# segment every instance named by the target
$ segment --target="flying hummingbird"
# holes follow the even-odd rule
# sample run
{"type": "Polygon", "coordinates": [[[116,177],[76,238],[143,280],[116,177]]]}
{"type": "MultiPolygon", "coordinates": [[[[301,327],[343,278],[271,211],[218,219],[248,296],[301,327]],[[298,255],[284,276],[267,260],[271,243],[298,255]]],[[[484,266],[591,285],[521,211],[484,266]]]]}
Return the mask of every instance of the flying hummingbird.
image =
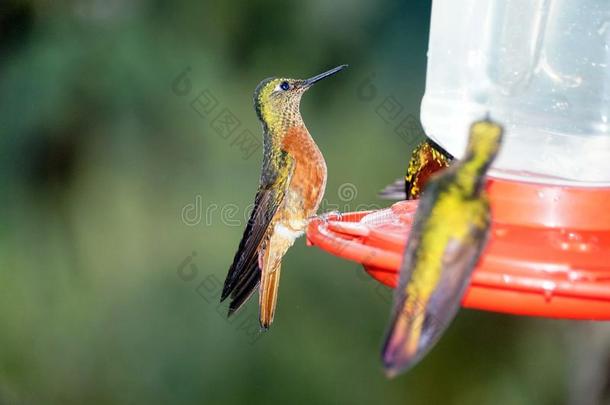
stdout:
{"type": "Polygon", "coordinates": [[[264,155],[259,187],[254,202],[254,208],[225,281],[221,297],[221,302],[230,296],[229,316],[239,309],[259,285],[259,319],[261,328],[266,329],[271,325],[276,307],[282,257],[293,244],[296,238],[303,234],[309,218],[315,215],[324,193],[327,176],[326,164],[322,154],[308,131],[300,114],[300,103],[302,95],[315,83],[344,69],[348,65],[342,65],[306,80],[282,78],[269,78],[262,81],[257,87],[254,93],[255,110],[263,128],[263,143],[264,155]]]}
{"type": "Polygon", "coordinates": [[[413,366],[431,349],[456,315],[470,280],[470,276],[487,241],[491,218],[488,198],[483,188],[485,174],[499,151],[503,130],[499,125],[489,120],[477,121],[471,126],[469,140],[464,158],[437,174],[429,180],[421,196],[413,225],[411,229],[400,270],[399,284],[394,293],[394,307],[390,327],[382,352],[382,359],[387,374],[391,377],[413,366]]]}
{"type": "Polygon", "coordinates": [[[411,155],[406,173],[404,177],[387,186],[378,193],[380,198],[395,200],[405,200],[417,199],[429,178],[436,172],[449,166],[449,165],[454,158],[440,146],[430,139],[426,139],[419,144],[413,151],[411,155]]]}

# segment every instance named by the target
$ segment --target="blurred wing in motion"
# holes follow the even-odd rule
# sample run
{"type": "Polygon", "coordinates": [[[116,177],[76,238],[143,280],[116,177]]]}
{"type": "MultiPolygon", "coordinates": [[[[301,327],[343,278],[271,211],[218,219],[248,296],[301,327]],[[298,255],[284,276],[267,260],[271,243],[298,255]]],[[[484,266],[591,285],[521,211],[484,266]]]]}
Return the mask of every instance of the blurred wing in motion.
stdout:
{"type": "Polygon", "coordinates": [[[388,185],[378,193],[378,196],[383,199],[396,200],[403,200],[407,199],[407,193],[406,188],[405,178],[399,178],[395,182],[388,185]]]}
{"type": "MultiPolygon", "coordinates": [[[[410,287],[414,274],[406,268],[399,287],[402,294],[397,301],[389,333],[383,349],[383,361],[389,376],[393,376],[412,367],[435,345],[456,315],[470,281],[471,274],[487,241],[489,226],[489,210],[486,209],[484,221],[475,221],[484,226],[471,225],[469,233],[463,240],[451,239],[443,252],[440,276],[429,297],[421,297],[418,293],[419,289],[410,287]]],[[[412,268],[418,253],[418,246],[414,245],[405,256],[405,265],[412,268]]]]}

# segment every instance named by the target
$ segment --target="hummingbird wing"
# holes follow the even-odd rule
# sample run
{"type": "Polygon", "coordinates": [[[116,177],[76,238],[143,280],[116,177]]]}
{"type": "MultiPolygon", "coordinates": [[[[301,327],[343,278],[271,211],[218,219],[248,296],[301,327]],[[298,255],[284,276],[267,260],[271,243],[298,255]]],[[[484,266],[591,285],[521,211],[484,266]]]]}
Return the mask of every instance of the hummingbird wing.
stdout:
{"type": "Polygon", "coordinates": [[[231,295],[231,302],[229,308],[229,316],[239,309],[253,293],[260,281],[261,271],[258,258],[260,245],[264,244],[268,229],[275,214],[283,201],[294,170],[294,159],[284,152],[282,160],[282,168],[271,176],[269,180],[263,181],[256,195],[253,209],[232,264],[226,277],[221,297],[221,302],[231,295]]]}
{"type": "Polygon", "coordinates": [[[485,207],[480,211],[483,218],[471,221],[466,237],[459,239],[451,238],[442,252],[440,276],[429,297],[423,298],[417,295],[417,289],[410,290],[408,287],[413,280],[415,267],[420,251],[422,230],[434,204],[434,199],[424,193],[422,215],[418,215],[412,229],[410,238],[401,268],[401,275],[391,324],[382,353],[384,365],[391,376],[414,366],[436,343],[452,321],[460,307],[462,298],[469,284],[471,273],[487,241],[490,219],[487,200],[478,201],[485,207]]]}
{"type": "Polygon", "coordinates": [[[448,167],[453,158],[439,146],[430,139],[427,139],[417,146],[414,150],[411,157],[405,178],[406,193],[407,199],[417,199],[432,176],[436,173],[448,167]]]}
{"type": "Polygon", "coordinates": [[[483,226],[471,224],[467,237],[463,240],[452,239],[446,247],[443,257],[443,270],[436,288],[430,297],[425,312],[425,316],[418,347],[418,356],[423,356],[435,345],[456,315],[461,305],[461,302],[470,282],[472,272],[487,242],[489,233],[489,216],[487,215],[483,226]]]}
{"type": "Polygon", "coordinates": [[[406,174],[404,178],[398,179],[384,188],[378,195],[381,198],[395,200],[406,200],[417,199],[429,179],[437,172],[447,167],[453,159],[451,155],[430,139],[427,139],[419,144],[412,152],[406,174]]]}
{"type": "Polygon", "coordinates": [[[403,178],[399,178],[392,183],[388,185],[378,193],[378,197],[383,199],[394,200],[405,200],[407,197],[405,179],[403,178]]]}

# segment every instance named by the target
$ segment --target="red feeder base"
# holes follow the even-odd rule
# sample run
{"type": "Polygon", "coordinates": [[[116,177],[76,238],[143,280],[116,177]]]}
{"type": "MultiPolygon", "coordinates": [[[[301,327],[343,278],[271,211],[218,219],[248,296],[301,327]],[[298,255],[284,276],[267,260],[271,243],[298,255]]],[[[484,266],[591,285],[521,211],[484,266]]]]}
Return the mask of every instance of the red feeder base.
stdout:
{"type": "MultiPolygon", "coordinates": [[[[470,287],[463,301],[464,307],[523,315],[578,319],[610,320],[610,189],[562,187],[490,179],[486,185],[491,201],[493,220],[490,241],[473,274],[470,287]]],[[[417,206],[417,200],[396,203],[391,208],[370,212],[360,212],[331,216],[325,220],[313,220],[307,231],[308,244],[318,246],[332,254],[361,263],[372,277],[391,288],[396,286],[403,251],[417,206]]]]}

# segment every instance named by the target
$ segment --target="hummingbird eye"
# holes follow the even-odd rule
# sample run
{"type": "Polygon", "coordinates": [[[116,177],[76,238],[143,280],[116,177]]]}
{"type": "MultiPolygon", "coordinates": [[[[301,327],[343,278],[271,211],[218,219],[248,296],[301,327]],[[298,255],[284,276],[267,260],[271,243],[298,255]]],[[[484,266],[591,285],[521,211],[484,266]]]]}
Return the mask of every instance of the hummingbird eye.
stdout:
{"type": "Polygon", "coordinates": [[[290,86],[288,82],[287,81],[283,81],[280,85],[280,88],[285,91],[289,90],[290,86]]]}

